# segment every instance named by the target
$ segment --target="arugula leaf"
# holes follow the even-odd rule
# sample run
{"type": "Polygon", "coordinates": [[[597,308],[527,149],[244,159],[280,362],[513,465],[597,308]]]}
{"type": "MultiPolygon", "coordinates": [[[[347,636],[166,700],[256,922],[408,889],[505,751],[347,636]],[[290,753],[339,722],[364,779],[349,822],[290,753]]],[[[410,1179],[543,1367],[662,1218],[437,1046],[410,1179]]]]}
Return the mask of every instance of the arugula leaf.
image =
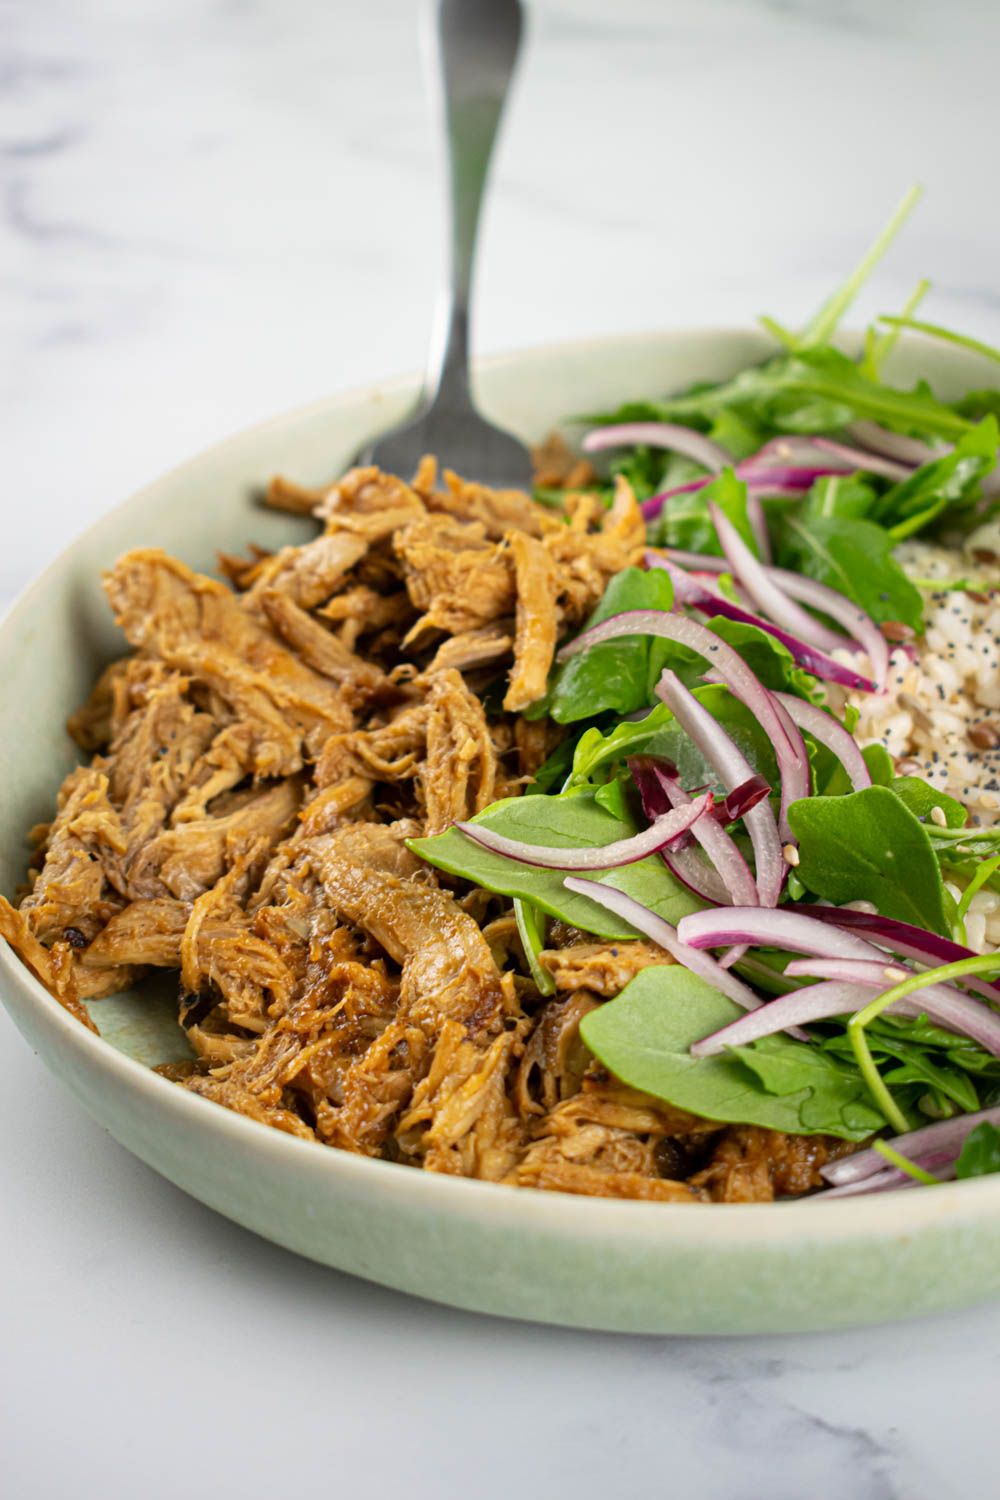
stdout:
{"type": "Polygon", "coordinates": [[[892,487],[876,501],[872,514],[873,519],[887,527],[893,540],[898,541],[923,529],[945,511],[974,503],[981,496],[980,480],[995,468],[1000,434],[996,418],[991,414],[959,440],[952,452],[923,465],[908,478],[892,487]]]}
{"type": "Polygon", "coordinates": [[[874,786],[839,797],[813,797],[792,803],[788,813],[791,829],[799,844],[798,877],[808,890],[837,904],[862,899],[872,902],[880,913],[926,928],[948,937],[950,933],[941,874],[926,829],[898,796],[885,787],[874,786]]]}
{"type": "Polygon", "coordinates": [[[815,518],[831,519],[836,518],[853,520],[865,518],[872,510],[876,501],[876,490],[870,482],[855,475],[829,475],[816,481],[806,496],[800,508],[802,515],[810,519],[815,518]]]}
{"type": "Polygon", "coordinates": [[[892,539],[883,528],[867,519],[790,513],[786,516],[781,549],[781,562],[785,567],[830,586],[860,605],[876,621],[901,621],[919,632],[923,625],[923,603],[921,595],[892,556],[892,539]]]}
{"type": "Polygon", "coordinates": [[[1000,350],[975,338],[952,331],[943,326],[906,316],[883,315],[877,320],[893,328],[917,331],[1000,363],[1000,350]]]}
{"type": "Polygon", "coordinates": [[[763,365],[744,370],[730,381],[659,404],[662,420],[699,418],[711,424],[721,411],[734,406],[740,415],[787,432],[819,432],[835,430],[856,419],[871,419],[894,430],[958,439],[971,425],[951,407],[937,400],[924,384],[908,392],[867,378],[850,358],[826,344],[775,358],[763,365]]]}
{"type": "MultiPolygon", "coordinates": [[[[718,794],[724,791],[717,774],[665,705],[657,705],[645,719],[620,724],[606,736],[593,728],[581,737],[574,760],[571,786],[594,780],[608,767],[634,754],[646,754],[672,761],[686,787],[708,787],[718,794]]],[[[773,746],[752,712],[718,684],[693,689],[696,698],[724,727],[751,765],[773,788],[777,783],[777,764],[773,746]]]]}
{"type": "Polygon", "coordinates": [[[822,1132],[857,1142],[884,1125],[883,1117],[871,1107],[862,1077],[816,1048],[779,1035],[717,1057],[694,1059],[689,1046],[736,1018],[741,1012],[732,1002],[699,977],[677,964],[642,970],[615,999],[588,1013],[581,1024],[582,1039],[603,1065],[626,1084],[709,1120],[752,1124],[796,1134],[822,1132]]]}
{"type": "MultiPolygon", "coordinates": [[[[648,636],[635,636],[604,643],[577,654],[555,668],[545,700],[531,709],[533,719],[546,713],[558,723],[567,724],[610,711],[624,714],[648,704],[671,644],[648,636]]],[[[669,611],[673,601],[673,587],[665,570],[628,568],[613,576],[585,628],[625,611],[647,609],[669,611]]]]}
{"type": "MultiPolygon", "coordinates": [[[[565,872],[530,866],[486,850],[452,827],[436,837],[408,840],[407,847],[430,864],[491,891],[526,901],[553,917],[607,940],[639,937],[634,928],[589,899],[569,891],[563,885],[565,872]]],[[[635,823],[623,821],[599,805],[591,787],[555,796],[508,798],[493,804],[473,820],[507,836],[540,845],[581,848],[610,843],[635,832],[635,823]]],[[[658,854],[634,864],[610,870],[594,872],[591,877],[626,892],[674,925],[683,915],[701,908],[699,900],[673,877],[658,854]]]]}
{"type": "Polygon", "coordinates": [[[794,347],[803,348],[825,343],[833,336],[841,320],[860,290],[888,249],[919,200],[922,190],[914,185],[906,193],[887,224],[857,266],[839,286],[797,337],[794,347]]]}
{"type": "Polygon", "coordinates": [[[966,1138],[956,1164],[956,1176],[960,1180],[1000,1172],[1000,1130],[988,1121],[983,1121],[972,1130],[966,1138]]]}

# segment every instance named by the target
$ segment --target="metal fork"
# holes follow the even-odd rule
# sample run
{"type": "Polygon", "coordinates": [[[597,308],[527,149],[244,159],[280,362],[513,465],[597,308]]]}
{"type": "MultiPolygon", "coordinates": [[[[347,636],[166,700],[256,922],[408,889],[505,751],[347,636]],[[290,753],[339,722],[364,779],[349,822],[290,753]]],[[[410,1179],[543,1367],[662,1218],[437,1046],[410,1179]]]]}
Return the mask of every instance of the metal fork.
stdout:
{"type": "Polygon", "coordinates": [[[469,303],[479,216],[493,147],[523,33],[521,0],[439,0],[434,31],[434,69],[443,98],[449,177],[450,252],[448,276],[438,302],[429,359],[420,397],[410,419],[366,445],[356,460],[408,477],[423,454],[434,454],[465,477],[499,488],[527,488],[530,483],[530,459],[525,446],[510,434],[485,420],[476,409],[471,392],[469,366],[469,303]]]}

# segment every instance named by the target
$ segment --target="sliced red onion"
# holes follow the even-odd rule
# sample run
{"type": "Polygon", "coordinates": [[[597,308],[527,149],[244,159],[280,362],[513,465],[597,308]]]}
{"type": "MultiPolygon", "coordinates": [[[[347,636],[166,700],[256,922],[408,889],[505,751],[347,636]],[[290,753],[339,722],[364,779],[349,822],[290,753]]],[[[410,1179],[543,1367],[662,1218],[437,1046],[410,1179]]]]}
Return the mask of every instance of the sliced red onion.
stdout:
{"type": "Polygon", "coordinates": [[[748,1016],[741,1017],[692,1045],[689,1050],[692,1057],[698,1058],[719,1055],[731,1047],[742,1046],[780,1032],[837,1016],[857,1012],[871,999],[870,990],[859,984],[826,982],[807,987],[771,1000],[748,1016]]]}
{"type": "MultiPolygon", "coordinates": [[[[748,489],[760,495],[797,498],[806,492],[818,478],[844,471],[828,462],[805,467],[782,465],[757,465],[753,458],[735,466],[735,475],[746,482],[748,489]]],[[[664,505],[677,496],[697,492],[713,481],[713,476],[709,475],[654,494],[641,504],[641,510],[647,521],[658,517],[664,505]]]]}
{"type": "Polygon", "coordinates": [[[732,454],[703,434],[691,428],[666,422],[634,422],[599,427],[588,432],[582,442],[583,451],[588,453],[599,452],[613,447],[640,445],[671,450],[693,460],[713,472],[718,472],[733,461],[732,454]]]}
{"type": "Polygon", "coordinates": [[[813,440],[816,448],[823,454],[837,457],[854,469],[878,475],[897,482],[902,481],[910,477],[913,471],[912,464],[904,463],[879,455],[854,448],[824,437],[817,437],[813,440]]]}
{"type": "MultiPolygon", "coordinates": [[[[729,792],[743,785],[756,774],[729,735],[669,669],[661,677],[656,691],[674,714],[681,726],[709,762],[729,792]]],[[[776,906],[786,875],[786,867],[778,827],[769,804],[765,800],[745,813],[744,822],[754,850],[758,901],[767,906],[776,906]]]]}
{"type": "Polygon", "coordinates": [[[733,525],[717,505],[709,504],[709,512],[720,543],[734,575],[746,591],[756,609],[802,641],[826,653],[841,649],[852,650],[853,642],[823,625],[786,594],[748,547],[733,525]]]}
{"type": "MultiPolygon", "coordinates": [[[[851,908],[801,903],[785,910],[803,915],[821,924],[831,924],[841,929],[866,933],[872,942],[902,956],[927,964],[940,965],[974,957],[973,950],[949,939],[904,922],[851,908]]],[[[1000,1005],[1000,981],[990,981],[974,974],[966,974],[960,984],[982,994],[1000,1005]]]]}
{"type": "MultiPolygon", "coordinates": [[[[812,437],[788,434],[778,436],[769,440],[747,461],[757,467],[775,465],[789,465],[803,467],[815,466],[820,456],[812,437]]],[[[852,466],[841,465],[845,471],[852,466]]]]}
{"type": "MultiPolygon", "coordinates": [[[[732,904],[732,897],[718,870],[706,862],[691,844],[693,829],[682,840],[675,841],[661,851],[661,856],[672,873],[697,896],[713,905],[732,904]]],[[[685,795],[675,800],[667,794],[669,775],[653,757],[637,756],[629,758],[627,764],[640,797],[644,813],[651,822],[674,806],[687,805],[692,801],[685,795]]]]}
{"type": "MultiPolygon", "coordinates": [[[[924,1186],[919,1180],[908,1173],[886,1164],[885,1169],[861,1180],[838,1187],[828,1188],[813,1196],[820,1201],[851,1196],[856,1196],[893,1190],[906,1190],[924,1186]]],[[[932,1160],[916,1163],[935,1175],[940,1182],[953,1180],[956,1176],[956,1159],[937,1164],[932,1160]]],[[[885,1158],[879,1157],[884,1162],[885,1158]]]]}
{"type": "Polygon", "coordinates": [[[762,776],[755,774],[727,794],[721,807],[713,806],[712,813],[720,822],[724,814],[726,822],[734,822],[745,817],[746,813],[770,795],[771,788],[762,776]]]}
{"type": "Polygon", "coordinates": [[[661,855],[667,867],[677,880],[701,900],[714,905],[731,905],[731,896],[717,871],[709,865],[696,848],[690,846],[685,848],[668,848],[663,850],[661,855]]]}
{"type": "Polygon", "coordinates": [[[776,583],[794,598],[828,615],[844,627],[869,657],[878,690],[883,692],[887,676],[890,652],[887,641],[873,620],[856,604],[837,591],[812,579],[775,567],[770,573],[776,583]]]}
{"type": "Polygon", "coordinates": [[[578,849],[541,846],[509,838],[474,822],[456,822],[453,826],[475,842],[494,853],[534,866],[562,870],[604,870],[631,864],[660,851],[672,840],[688,830],[711,808],[713,800],[710,792],[687,807],[674,809],[658,818],[649,827],[630,837],[606,845],[578,849]]]}
{"type": "Polygon", "coordinates": [[[872,421],[860,420],[850,423],[846,430],[850,436],[866,448],[876,453],[888,456],[912,467],[919,467],[952,451],[951,444],[933,447],[918,439],[893,432],[872,421]]]}
{"type": "MultiPolygon", "coordinates": [[[[877,625],[866,613],[844,595],[815,580],[775,567],[768,570],[770,576],[787,594],[834,619],[848,631],[870,658],[876,682],[881,690],[884,686],[888,670],[889,648],[877,625]]],[[[665,558],[674,565],[714,573],[727,572],[730,566],[727,559],[708,554],[701,554],[670,548],[665,558]]],[[[663,555],[652,551],[646,555],[647,567],[663,555]]]]}
{"type": "MultiPolygon", "coordinates": [[[[969,1037],[995,1056],[1000,1056],[1000,1017],[986,1005],[950,985],[928,982],[923,988],[897,1002],[889,1009],[894,1013],[916,1017],[925,1014],[935,1024],[951,1032],[969,1037]]],[[[795,959],[785,968],[789,977],[806,976],[864,985],[882,992],[913,972],[872,960],[841,959],[795,959]]]]}
{"type": "Polygon", "coordinates": [[[762,907],[727,908],[690,914],[681,919],[678,930],[681,941],[698,948],[708,948],[736,943],[746,943],[830,958],[838,957],[883,960],[878,948],[853,934],[787,907],[768,908],[762,907]]]}
{"type": "Polygon", "coordinates": [[[756,994],[708,955],[690,948],[679,940],[676,928],[630,896],[604,883],[569,876],[563,883],[567,889],[587,897],[626,921],[649,939],[663,948],[680,964],[699,976],[742,1008],[749,1011],[760,1007],[762,1002],[756,994]]]}
{"type": "Polygon", "coordinates": [[[675,641],[700,655],[717,670],[728,688],[751,712],[772,741],[781,777],[779,825],[783,839],[792,838],[787,823],[787,808],[791,802],[809,794],[809,765],[801,735],[797,730],[791,733],[775,706],[768,691],[736,651],[704,626],[680,615],[651,610],[627,611],[590,627],[557,654],[560,661],[603,641],[634,634],[648,634],[675,641]]]}
{"type": "Polygon", "coordinates": [[[684,571],[670,565],[670,560],[653,551],[646,553],[647,566],[659,567],[671,573],[675,586],[675,599],[709,617],[721,617],[754,626],[777,639],[788,649],[798,664],[822,680],[834,682],[851,690],[876,691],[876,683],[761,617],[752,613],[719,594],[698,583],[691,574],[685,574],[686,582],[679,581],[674,574],[684,571]]]}
{"type": "MultiPolygon", "coordinates": [[[[722,881],[725,894],[723,899],[728,905],[759,905],[759,894],[753,875],[734,840],[714,817],[697,820],[691,830],[694,838],[701,845],[722,881]]],[[[690,806],[691,800],[677,779],[663,776],[664,791],[674,807],[690,806]]]]}
{"type": "Polygon", "coordinates": [[[660,551],[651,549],[647,551],[645,560],[647,566],[656,565],[663,566],[669,563],[684,569],[701,570],[712,573],[724,573],[729,571],[729,563],[724,557],[697,553],[671,547],[660,551]]]}
{"type": "Polygon", "coordinates": [[[770,536],[765,513],[759,494],[748,487],[747,496],[747,517],[760,557],[765,565],[772,561],[770,536]]]}
{"type": "Polygon", "coordinates": [[[796,724],[829,750],[840,761],[854,791],[871,786],[871,776],[858,744],[844,726],[825,710],[792,695],[775,691],[772,696],[778,701],[796,724]]]}
{"type": "MultiPolygon", "coordinates": [[[[929,1124],[893,1138],[892,1145],[910,1159],[922,1165],[932,1156],[957,1157],[968,1134],[981,1123],[989,1123],[1000,1127],[1000,1106],[929,1124]]],[[[825,1180],[838,1186],[871,1177],[884,1171],[887,1160],[875,1149],[867,1149],[826,1164],[819,1169],[825,1180]]]]}

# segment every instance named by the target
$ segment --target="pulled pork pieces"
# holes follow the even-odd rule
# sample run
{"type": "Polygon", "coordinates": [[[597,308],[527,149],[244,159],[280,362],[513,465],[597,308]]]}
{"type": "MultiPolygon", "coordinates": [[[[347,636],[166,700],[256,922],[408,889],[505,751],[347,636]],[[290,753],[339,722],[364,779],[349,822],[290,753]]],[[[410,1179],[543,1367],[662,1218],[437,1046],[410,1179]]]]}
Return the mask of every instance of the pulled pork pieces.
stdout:
{"type": "MultiPolygon", "coordinates": [[[[69,728],[92,760],[66,777],[51,824],[37,831],[30,886],[17,910],[0,900],[0,930],[41,981],[87,1025],[95,1025],[84,1002],[132,985],[151,969],[174,969],[193,1061],[166,1070],[187,1090],[306,1140],[455,1174],[582,1194],[681,1201],[803,1191],[813,1183],[824,1148],[701,1122],[623,1087],[598,1067],[578,1037],[581,1018],[645,966],[671,960],[646,942],[601,944],[553,926],[541,963],[555,979],[556,997],[545,1000],[530,977],[508,903],[425,867],[405,845],[518,792],[559,741],[559,727],[520,717],[544,692],[559,638],[585,620],[614,574],[642,556],[643,517],[623,480],[609,510],[587,492],[568,494],[562,515],[521,494],[469,483],[425,460],[411,484],[373,468],[354,469],[325,492],[274,480],[269,503],[320,519],[323,533],[306,545],[221,559],[231,588],[152,548],[127,553],[104,578],[107,597],[132,653],[107,668],[69,728]]],[[[563,479],[581,482],[590,471],[562,463],[563,479]]],[[[565,454],[547,453],[552,481],[565,454]]]]}

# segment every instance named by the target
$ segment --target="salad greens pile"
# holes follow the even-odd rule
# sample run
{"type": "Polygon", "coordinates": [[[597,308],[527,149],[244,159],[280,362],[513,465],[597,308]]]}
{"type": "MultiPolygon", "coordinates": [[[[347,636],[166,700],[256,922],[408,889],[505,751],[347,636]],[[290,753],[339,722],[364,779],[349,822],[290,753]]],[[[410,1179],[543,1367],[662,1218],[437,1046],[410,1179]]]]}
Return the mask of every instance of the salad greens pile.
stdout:
{"type": "MultiPolygon", "coordinates": [[[[702,1117],[859,1142],[890,1127],[914,1141],[913,1159],[886,1145],[857,1191],[928,1178],[927,1161],[959,1178],[1000,1170],[1000,1049],[991,1042],[992,1009],[1000,1005],[1000,959],[975,959],[965,945],[968,902],[984,886],[1000,892],[1000,828],[968,827],[965,807],[918,776],[898,774],[882,745],[841,752],[858,716],[834,713],[814,657],[775,628],[725,543],[722,515],[774,582],[795,574],[850,602],[895,645],[921,633],[923,596],[895,556],[899,542],[920,533],[946,537],[985,524],[1000,507],[991,483],[1000,445],[1000,391],[977,391],[948,403],[923,382],[900,390],[881,374],[903,327],[1000,360],[1000,352],[912,316],[927,287],[923,282],[901,316],[880,318],[852,354],[833,344],[840,319],[914,203],[912,193],[860,265],[798,335],[763,319],[781,347],[761,365],[662,401],[638,400],[588,419],[596,429],[622,429],[623,447],[610,449],[605,495],[625,475],[647,516],[651,563],[614,576],[582,633],[559,655],[544,696],[526,715],[561,725],[565,735],[524,795],[496,803],[468,824],[410,843],[415,852],[444,873],[513,899],[527,964],[545,994],[553,987],[540,956],[551,918],[602,941],[678,938],[682,961],[644,969],[613,999],[585,1016],[581,1035],[598,1060],[625,1083],[702,1117]],[[690,1050],[741,1016],[737,1003],[683,963],[686,919],[713,904],[682,878],[670,847],[611,869],[599,863],[600,848],[632,837],[664,815],[639,791],[635,757],[660,768],[662,784],[683,800],[708,789],[737,858],[753,867],[754,852],[742,819],[726,809],[733,749],[766,788],[763,806],[781,829],[787,870],[772,941],[739,941],[732,972],[752,988],[753,1017],[766,1017],[770,997],[791,997],[788,1025],[707,1056],[690,1050]],[[883,977],[833,976],[826,986],[841,1006],[796,1031],[793,1006],[815,978],[786,972],[795,946],[782,947],[783,912],[821,910],[829,934],[851,930],[847,903],[862,903],[883,977]],[[762,690],[823,711],[820,723],[794,714],[788,737],[803,756],[808,793],[786,806],[780,795],[789,752],[763,727],[754,702],[708,672],[705,652],[656,633],[651,622],[702,608],[705,637],[734,648],[762,690]],[[708,739],[687,730],[656,690],[665,671],[674,674],[715,726],[708,739]],[[532,848],[593,852],[591,895],[566,887],[566,871],[533,863],[532,848]],[[924,1128],[986,1111],[997,1115],[952,1137],[946,1159],[924,1128]],[[639,925],[600,903],[602,886],[632,898],[639,925]],[[689,442],[624,441],[637,422],[645,432],[688,433],[689,442]],[[693,457],[706,438],[728,457],[717,473],[693,457]],[[912,997],[889,1008],[878,998],[909,975],[912,997]],[[523,858],[488,847],[496,835],[517,841],[523,858]],[[712,593],[701,606],[675,562],[712,593]],[[847,981],[870,986],[850,1006],[842,1001],[847,981]],[[960,1018],[988,1012],[985,1029],[960,1018]],[[951,965],[933,990],[934,965],[951,965]]],[[[813,602],[815,629],[830,634],[830,615],[813,602]]]]}

